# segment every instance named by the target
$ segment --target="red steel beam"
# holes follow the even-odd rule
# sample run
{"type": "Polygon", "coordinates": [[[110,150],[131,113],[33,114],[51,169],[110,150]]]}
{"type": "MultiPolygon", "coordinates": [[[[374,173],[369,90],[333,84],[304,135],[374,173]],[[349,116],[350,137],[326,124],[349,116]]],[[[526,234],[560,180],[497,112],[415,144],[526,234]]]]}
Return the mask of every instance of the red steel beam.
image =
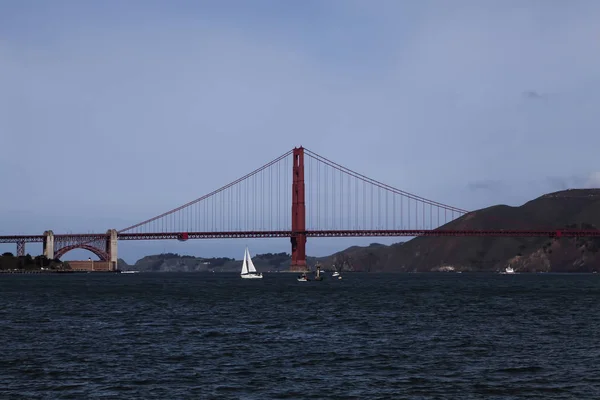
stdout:
{"type": "Polygon", "coordinates": [[[410,237],[426,236],[435,237],[455,237],[459,236],[468,237],[563,237],[600,237],[600,230],[445,230],[436,229],[432,230],[341,230],[319,231],[307,231],[307,236],[312,237],[395,237],[399,236],[410,237]]]}
{"type": "Polygon", "coordinates": [[[30,243],[39,242],[43,242],[43,235],[9,235],[7,236],[0,236],[0,243],[12,243],[25,242],[30,243]]]}
{"type": "MultiPolygon", "coordinates": [[[[279,238],[292,237],[299,234],[308,237],[414,237],[421,236],[444,237],[460,236],[467,237],[590,237],[600,237],[600,230],[575,230],[571,229],[565,230],[444,230],[437,229],[433,230],[340,230],[295,232],[289,231],[241,231],[219,232],[187,232],[187,239],[223,239],[246,238],[279,238]]],[[[122,233],[118,235],[119,240],[162,240],[183,239],[183,232],[168,232],[166,233],[122,233]]],[[[43,235],[12,235],[10,236],[0,236],[0,243],[37,242],[43,242],[43,235]]],[[[76,239],[80,238],[97,239],[106,238],[107,234],[67,234],[63,235],[55,235],[55,240],[60,241],[70,238],[76,239]]]]}
{"type": "MultiPolygon", "coordinates": [[[[300,233],[309,237],[416,237],[420,236],[443,237],[461,236],[468,237],[559,237],[600,237],[600,230],[332,230],[328,231],[305,231],[300,233]]],[[[276,238],[291,237],[298,232],[286,231],[233,231],[231,232],[187,232],[187,239],[215,239],[238,238],[276,238]]],[[[154,240],[181,239],[183,233],[177,232],[171,233],[125,233],[119,234],[119,240],[154,240]]]]}
{"type": "Polygon", "coordinates": [[[160,233],[122,233],[118,234],[118,240],[163,240],[176,239],[181,240],[194,239],[225,239],[248,238],[288,238],[292,236],[292,231],[231,231],[229,232],[187,232],[187,239],[185,237],[182,232],[160,233]]]}

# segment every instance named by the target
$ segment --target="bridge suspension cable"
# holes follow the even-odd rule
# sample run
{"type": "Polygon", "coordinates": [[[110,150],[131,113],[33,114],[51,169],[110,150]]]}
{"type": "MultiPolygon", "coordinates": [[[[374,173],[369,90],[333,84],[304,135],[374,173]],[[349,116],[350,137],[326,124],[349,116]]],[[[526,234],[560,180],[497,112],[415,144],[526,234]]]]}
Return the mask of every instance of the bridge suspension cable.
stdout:
{"type": "Polygon", "coordinates": [[[178,232],[209,231],[214,232],[229,231],[283,230],[289,229],[291,193],[290,186],[285,184],[291,181],[291,150],[266,164],[230,183],[194,200],[159,215],[118,231],[118,233],[178,232]]]}
{"type": "Polygon", "coordinates": [[[343,166],[308,149],[304,149],[305,158],[306,211],[307,229],[314,231],[330,231],[334,230],[355,231],[364,231],[417,230],[434,229],[468,212],[463,209],[438,202],[395,188],[343,166]]]}
{"type": "MultiPolygon", "coordinates": [[[[468,212],[462,209],[437,202],[393,187],[359,173],[307,149],[301,149],[306,156],[302,168],[303,182],[305,187],[306,229],[314,231],[347,230],[433,229],[468,212]]],[[[291,231],[292,207],[294,162],[291,150],[236,180],[199,198],[156,216],[118,231],[119,234],[137,234],[183,232],[235,232],[236,238],[239,232],[287,232],[291,231]]]]}

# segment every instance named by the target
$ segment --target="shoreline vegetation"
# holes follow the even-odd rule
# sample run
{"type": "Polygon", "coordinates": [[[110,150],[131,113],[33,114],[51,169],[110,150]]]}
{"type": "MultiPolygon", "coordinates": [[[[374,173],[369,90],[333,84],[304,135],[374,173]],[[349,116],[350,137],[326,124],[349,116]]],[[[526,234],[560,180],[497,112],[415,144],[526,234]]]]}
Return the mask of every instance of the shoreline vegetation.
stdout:
{"type": "Polygon", "coordinates": [[[15,256],[9,252],[5,252],[0,257],[0,273],[14,273],[17,271],[23,271],[15,273],[46,273],[59,272],[72,272],[68,262],[64,262],[58,259],[49,259],[42,255],[33,257],[29,254],[22,256],[15,256]]]}

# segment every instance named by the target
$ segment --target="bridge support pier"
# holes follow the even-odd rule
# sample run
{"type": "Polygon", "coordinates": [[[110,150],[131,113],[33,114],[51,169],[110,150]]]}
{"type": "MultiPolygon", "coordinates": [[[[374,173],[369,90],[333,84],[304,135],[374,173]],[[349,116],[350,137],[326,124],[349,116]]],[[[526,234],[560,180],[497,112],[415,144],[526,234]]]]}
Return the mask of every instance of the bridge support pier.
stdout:
{"type": "Polygon", "coordinates": [[[25,241],[18,241],[17,244],[17,257],[24,256],[25,256],[25,241]]]}
{"type": "Polygon", "coordinates": [[[303,147],[293,149],[292,188],[292,208],[291,212],[292,218],[292,231],[291,244],[292,250],[290,271],[307,271],[306,256],[306,243],[307,239],[306,234],[305,207],[305,193],[304,170],[304,151],[303,147]]]}
{"type": "Polygon", "coordinates": [[[107,231],[106,247],[105,250],[109,257],[108,262],[109,260],[110,266],[110,270],[114,271],[117,270],[118,254],[118,235],[116,229],[111,229],[107,231]]]}
{"type": "Polygon", "coordinates": [[[299,234],[291,238],[292,252],[290,271],[295,271],[295,272],[307,270],[306,255],[305,247],[306,247],[306,234],[299,234]]]}
{"type": "Polygon", "coordinates": [[[44,232],[43,246],[43,254],[46,258],[50,259],[54,259],[54,246],[55,240],[54,235],[52,230],[49,230],[44,232]]]}

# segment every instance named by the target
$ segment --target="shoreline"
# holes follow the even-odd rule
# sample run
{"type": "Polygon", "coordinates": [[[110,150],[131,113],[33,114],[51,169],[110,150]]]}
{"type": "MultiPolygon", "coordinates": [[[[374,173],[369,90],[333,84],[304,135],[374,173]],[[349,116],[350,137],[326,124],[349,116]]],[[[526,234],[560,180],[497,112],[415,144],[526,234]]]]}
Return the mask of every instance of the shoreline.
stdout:
{"type": "Polygon", "coordinates": [[[0,274],[72,274],[95,273],[122,273],[119,270],[115,271],[96,271],[74,270],[28,270],[20,269],[18,270],[0,270],[0,274]]]}

